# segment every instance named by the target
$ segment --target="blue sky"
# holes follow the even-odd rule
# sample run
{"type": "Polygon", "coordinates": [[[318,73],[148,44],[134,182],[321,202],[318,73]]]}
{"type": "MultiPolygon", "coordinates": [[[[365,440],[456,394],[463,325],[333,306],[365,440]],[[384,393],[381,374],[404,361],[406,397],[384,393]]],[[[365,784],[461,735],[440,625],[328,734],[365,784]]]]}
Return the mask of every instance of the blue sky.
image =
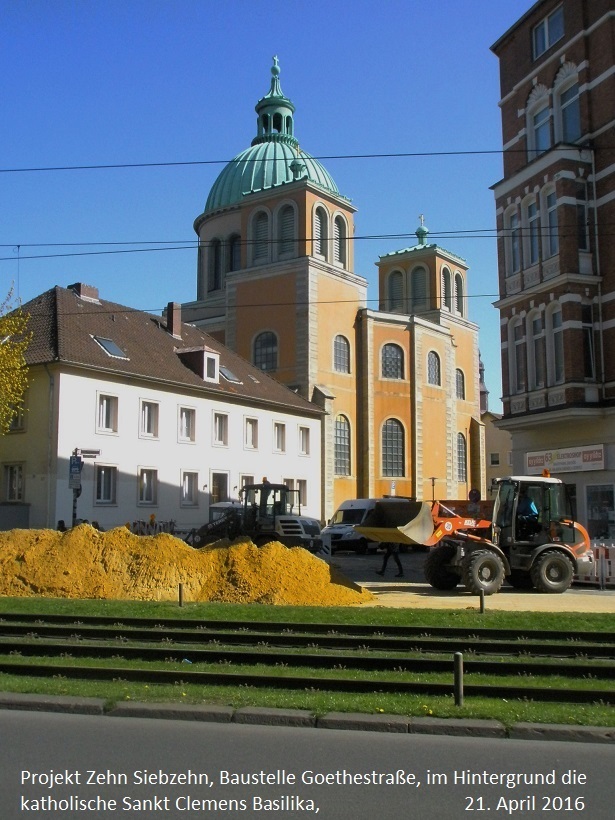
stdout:
{"type": "Polygon", "coordinates": [[[532,4],[533,0],[271,0],[173,0],[26,0],[0,0],[2,121],[0,125],[0,295],[13,284],[22,303],[53,286],[82,281],[97,286],[103,298],[156,313],[170,301],[190,301],[196,296],[196,256],[193,220],[202,212],[208,191],[226,162],[250,144],[256,130],[254,104],[268,91],[273,54],[280,56],[282,90],[296,104],[295,131],[302,148],[315,157],[356,157],[322,160],[342,192],[357,207],[356,228],[356,241],[355,270],[370,281],[369,298],[375,300],[377,256],[413,244],[419,213],[424,213],[431,240],[465,259],[469,266],[470,318],[478,324],[491,410],[499,411],[501,394],[498,313],[492,306],[497,294],[497,277],[493,185],[502,175],[498,61],[489,48],[532,4]],[[85,170],[9,171],[18,169],[148,163],[157,166],[85,170]],[[359,158],[355,155],[423,153],[421,157],[359,158]]]}

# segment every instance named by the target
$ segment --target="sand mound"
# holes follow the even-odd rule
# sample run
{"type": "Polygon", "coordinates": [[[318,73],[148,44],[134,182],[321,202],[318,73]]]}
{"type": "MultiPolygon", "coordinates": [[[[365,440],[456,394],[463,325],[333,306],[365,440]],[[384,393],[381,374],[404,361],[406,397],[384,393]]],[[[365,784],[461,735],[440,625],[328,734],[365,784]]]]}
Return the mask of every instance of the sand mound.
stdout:
{"type": "Polygon", "coordinates": [[[136,536],[123,527],[102,533],[84,523],[63,534],[54,530],[15,530],[0,533],[0,595],[145,600],[177,600],[179,583],[183,584],[184,598],[187,602],[218,601],[233,603],[253,603],[300,605],[354,605],[374,601],[374,595],[353,583],[323,561],[301,548],[288,548],[276,541],[258,548],[249,540],[224,541],[196,550],[171,535],[163,533],[153,536],[136,536]]]}

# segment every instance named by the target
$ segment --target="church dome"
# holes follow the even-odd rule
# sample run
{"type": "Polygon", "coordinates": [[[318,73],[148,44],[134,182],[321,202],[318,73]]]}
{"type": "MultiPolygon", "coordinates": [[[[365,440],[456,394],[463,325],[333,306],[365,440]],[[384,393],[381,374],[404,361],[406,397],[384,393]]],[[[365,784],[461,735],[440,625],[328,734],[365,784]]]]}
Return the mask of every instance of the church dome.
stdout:
{"type": "Polygon", "coordinates": [[[282,94],[280,84],[278,59],[274,57],[274,64],[271,69],[272,77],[270,91],[256,104],[257,120],[257,134],[250,147],[239,154],[225,166],[212,187],[205,206],[204,214],[238,204],[244,196],[259,191],[268,190],[301,179],[306,179],[330,193],[339,196],[339,191],[332,177],[319,161],[300,149],[298,141],[294,136],[294,104],[282,94]]]}

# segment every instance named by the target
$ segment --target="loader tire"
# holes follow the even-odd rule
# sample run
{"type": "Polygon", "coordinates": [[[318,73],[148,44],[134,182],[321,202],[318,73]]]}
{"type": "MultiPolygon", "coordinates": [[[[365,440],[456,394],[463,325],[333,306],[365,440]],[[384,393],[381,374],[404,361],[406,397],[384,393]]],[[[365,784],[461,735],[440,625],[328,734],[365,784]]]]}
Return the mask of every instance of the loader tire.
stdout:
{"type": "Polygon", "coordinates": [[[572,562],[562,553],[556,550],[548,550],[541,554],[532,566],[530,572],[532,582],[537,591],[544,593],[563,593],[569,588],[573,580],[574,568],[572,562]]]}
{"type": "Polygon", "coordinates": [[[505,569],[502,560],[498,554],[489,550],[477,550],[467,555],[462,564],[462,574],[463,582],[467,590],[474,594],[478,594],[482,591],[486,595],[491,595],[499,591],[505,578],[505,569]]]}
{"type": "Polygon", "coordinates": [[[425,561],[424,566],[424,574],[427,581],[433,588],[440,590],[450,590],[455,588],[458,584],[460,579],[458,574],[452,570],[447,566],[454,557],[456,553],[456,548],[449,544],[442,544],[430,552],[425,561]]]}

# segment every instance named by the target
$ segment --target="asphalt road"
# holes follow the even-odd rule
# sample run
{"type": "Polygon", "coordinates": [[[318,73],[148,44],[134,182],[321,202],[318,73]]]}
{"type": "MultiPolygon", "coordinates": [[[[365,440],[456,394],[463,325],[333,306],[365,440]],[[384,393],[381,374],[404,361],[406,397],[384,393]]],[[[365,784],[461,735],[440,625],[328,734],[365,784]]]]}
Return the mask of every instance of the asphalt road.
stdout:
{"type": "Polygon", "coordinates": [[[23,820],[26,816],[109,818],[115,817],[168,818],[306,816],[344,820],[419,817],[455,820],[479,816],[531,818],[561,816],[605,820],[612,817],[612,773],[615,768],[614,745],[402,734],[309,728],[275,727],[11,711],[1,711],[0,716],[1,759],[0,774],[0,814],[4,820],[23,820]],[[179,775],[189,782],[172,784],[171,777],[179,775]],[[237,810],[229,810],[229,800],[239,801],[237,810]],[[284,808],[269,809],[271,799],[284,808]]]}

